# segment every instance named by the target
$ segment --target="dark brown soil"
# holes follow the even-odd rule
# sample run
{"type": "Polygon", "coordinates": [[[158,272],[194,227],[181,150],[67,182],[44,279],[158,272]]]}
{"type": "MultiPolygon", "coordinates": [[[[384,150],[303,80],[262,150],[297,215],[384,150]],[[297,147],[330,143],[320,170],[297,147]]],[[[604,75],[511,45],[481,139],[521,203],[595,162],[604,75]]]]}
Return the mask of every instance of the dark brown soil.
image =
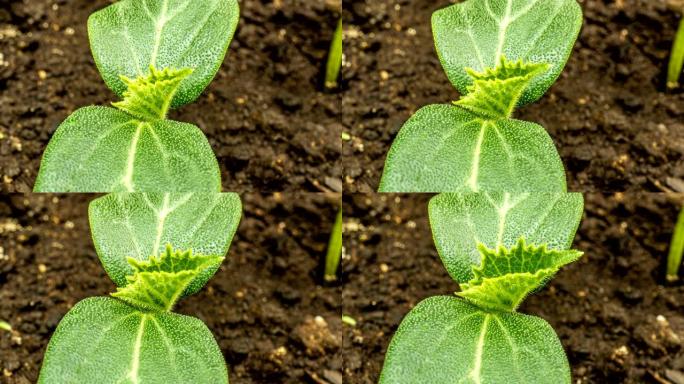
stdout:
{"type": "MultiPolygon", "coordinates": [[[[340,191],[340,94],[320,92],[327,52],[336,20],[335,1],[279,0],[268,1],[242,0],[241,5],[241,21],[222,68],[203,95],[194,103],[170,114],[170,118],[195,124],[207,135],[221,166],[224,189],[232,191],[340,191]]],[[[104,84],[94,64],[87,40],[86,21],[89,14],[111,3],[106,0],[58,0],[54,1],[32,0],[17,1],[0,0],[0,182],[0,192],[26,192],[32,189],[44,148],[55,129],[69,114],[80,107],[95,104],[105,105],[116,99],[104,84]]]]}
{"type": "MultiPolygon", "coordinates": [[[[586,22],[563,75],[542,100],[518,112],[515,117],[544,125],[554,139],[567,170],[569,189],[575,191],[666,191],[670,189],[683,192],[684,166],[684,93],[664,93],[668,57],[679,16],[665,8],[664,1],[642,0],[581,0],[586,22]]],[[[445,0],[389,0],[385,1],[355,1],[344,4],[348,30],[344,48],[348,63],[344,73],[350,91],[343,96],[343,126],[351,138],[343,143],[345,192],[367,192],[377,190],[387,151],[402,124],[420,107],[434,103],[449,103],[459,97],[442,70],[435,51],[430,26],[430,13],[451,3],[445,0]]]]}
{"type": "MultiPolygon", "coordinates": [[[[684,376],[684,285],[664,285],[663,277],[665,257],[678,209],[684,202],[684,195],[666,197],[662,194],[619,194],[611,195],[589,194],[586,198],[586,211],[574,246],[586,253],[582,260],[565,268],[540,292],[528,299],[519,311],[544,318],[555,328],[568,354],[573,373],[573,383],[630,383],[679,384],[674,375],[684,376]],[[670,325],[656,319],[660,314],[670,325]]],[[[345,325],[343,350],[345,382],[356,384],[376,383],[388,343],[404,315],[421,300],[434,295],[447,295],[458,290],[458,286],[447,274],[436,253],[427,219],[427,196],[390,195],[373,197],[357,195],[345,198],[346,207],[344,276],[347,282],[343,294],[343,312],[357,320],[356,327],[345,325]]]]}
{"type": "MultiPolygon", "coordinates": [[[[244,215],[228,256],[219,271],[201,292],[180,302],[175,311],[202,319],[210,328],[223,352],[229,367],[231,384],[278,383],[341,384],[341,331],[340,308],[341,287],[326,287],[320,284],[319,258],[324,255],[330,229],[336,213],[336,199],[322,194],[310,194],[262,196],[249,194],[243,197],[244,215]]],[[[0,383],[22,384],[35,382],[48,340],[60,320],[73,304],[87,297],[108,295],[115,288],[99,263],[90,238],[86,212],[89,196],[14,195],[2,197],[0,204],[0,320],[10,321],[15,331],[11,333],[0,329],[0,383]]]]}

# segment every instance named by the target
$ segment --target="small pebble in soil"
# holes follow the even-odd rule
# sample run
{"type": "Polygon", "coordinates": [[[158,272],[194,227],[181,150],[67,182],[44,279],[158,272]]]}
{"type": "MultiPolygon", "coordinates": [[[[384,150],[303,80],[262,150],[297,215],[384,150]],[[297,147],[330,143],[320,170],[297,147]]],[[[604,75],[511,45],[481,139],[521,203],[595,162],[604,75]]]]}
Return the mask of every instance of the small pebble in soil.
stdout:
{"type": "Polygon", "coordinates": [[[343,380],[341,372],[337,371],[327,370],[327,369],[323,371],[323,376],[326,380],[332,384],[342,384],[343,380]]]}
{"type": "Polygon", "coordinates": [[[615,349],[612,354],[611,357],[612,360],[617,362],[622,365],[626,364],[625,363],[625,359],[630,355],[630,352],[627,346],[623,345],[615,349]]]}
{"type": "Polygon", "coordinates": [[[277,363],[282,365],[283,361],[281,360],[287,356],[288,352],[286,347],[285,346],[281,346],[272,351],[271,352],[270,356],[270,360],[277,363]]]}
{"type": "Polygon", "coordinates": [[[682,371],[667,369],[665,372],[665,377],[673,383],[676,384],[684,384],[684,374],[682,371]]]}
{"type": "Polygon", "coordinates": [[[339,347],[341,343],[340,339],[330,331],[327,321],[320,315],[315,317],[307,317],[302,324],[296,327],[294,334],[295,339],[305,347],[307,355],[312,356],[316,356],[323,355],[327,349],[334,349],[339,347]]]}
{"type": "Polygon", "coordinates": [[[658,315],[656,318],[656,321],[660,329],[660,334],[664,337],[666,341],[672,345],[676,346],[681,344],[681,341],[678,335],[672,329],[668,320],[662,315],[658,315]]]}

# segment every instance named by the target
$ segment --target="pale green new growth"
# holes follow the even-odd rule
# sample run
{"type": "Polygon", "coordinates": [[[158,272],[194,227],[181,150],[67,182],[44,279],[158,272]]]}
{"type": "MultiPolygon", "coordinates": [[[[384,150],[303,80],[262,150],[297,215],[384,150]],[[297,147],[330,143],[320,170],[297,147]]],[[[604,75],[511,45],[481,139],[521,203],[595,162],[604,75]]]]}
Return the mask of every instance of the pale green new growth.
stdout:
{"type": "Polygon", "coordinates": [[[175,95],[182,80],[191,74],[194,70],[187,68],[178,70],[169,68],[158,70],[152,65],[149,65],[149,73],[145,76],[139,76],[134,80],[130,79],[124,75],[120,76],[121,80],[126,84],[127,88],[123,95],[123,100],[118,102],[113,102],[112,105],[144,121],[152,121],[166,118],[172,100],[175,95]]]}
{"type": "Polygon", "coordinates": [[[122,300],[131,305],[142,310],[155,312],[170,311],[190,283],[207,268],[222,261],[223,257],[215,256],[193,255],[191,250],[183,251],[173,251],[169,244],[165,252],[158,257],[152,256],[146,261],[141,261],[131,258],[127,260],[135,270],[134,274],[127,277],[129,284],[124,287],[120,287],[112,296],[122,300]]]}
{"type": "Polygon", "coordinates": [[[550,250],[544,245],[538,247],[533,245],[526,245],[525,239],[521,238],[516,245],[509,250],[503,247],[493,250],[488,248],[482,244],[478,244],[478,249],[482,256],[482,264],[478,267],[473,267],[474,278],[467,283],[460,284],[463,291],[456,293],[481,308],[502,311],[514,311],[529,294],[541,286],[558,271],[560,267],[575,261],[582,256],[583,252],[572,250],[550,250]]]}
{"type": "Polygon", "coordinates": [[[533,78],[547,71],[551,65],[544,63],[526,63],[521,59],[516,62],[509,61],[503,54],[495,69],[487,68],[482,73],[470,68],[466,68],[467,73],[473,78],[474,83],[468,86],[468,95],[453,103],[487,119],[509,118],[523,93],[533,78]]]}

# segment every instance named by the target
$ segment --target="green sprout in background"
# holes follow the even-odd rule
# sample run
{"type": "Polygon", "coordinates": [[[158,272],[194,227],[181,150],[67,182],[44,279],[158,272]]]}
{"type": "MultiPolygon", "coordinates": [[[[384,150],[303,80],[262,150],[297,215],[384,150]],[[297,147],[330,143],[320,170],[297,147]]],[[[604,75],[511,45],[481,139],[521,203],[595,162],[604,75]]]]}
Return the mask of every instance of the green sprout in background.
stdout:
{"type": "Polygon", "coordinates": [[[684,253],[684,207],[681,208],[670,245],[667,267],[666,277],[669,282],[678,280],[678,273],[684,253]]]}
{"type": "MultiPolygon", "coordinates": [[[[672,89],[679,87],[679,81],[684,63],[684,19],[680,20],[678,29],[676,33],[672,48],[668,67],[667,88],[672,89]]],[[[667,5],[674,11],[684,15],[684,1],[680,0],[670,0],[667,5]]]]}
{"type": "Polygon", "coordinates": [[[331,282],[337,280],[337,272],[341,258],[342,248],[342,210],[340,206],[333,226],[327,250],[324,277],[325,282],[331,282]]]}
{"type": "Polygon", "coordinates": [[[338,80],[342,63],[343,51],[343,37],[342,18],[340,17],[337,24],[330,47],[326,69],[325,86],[326,89],[333,89],[338,87],[338,80]]]}

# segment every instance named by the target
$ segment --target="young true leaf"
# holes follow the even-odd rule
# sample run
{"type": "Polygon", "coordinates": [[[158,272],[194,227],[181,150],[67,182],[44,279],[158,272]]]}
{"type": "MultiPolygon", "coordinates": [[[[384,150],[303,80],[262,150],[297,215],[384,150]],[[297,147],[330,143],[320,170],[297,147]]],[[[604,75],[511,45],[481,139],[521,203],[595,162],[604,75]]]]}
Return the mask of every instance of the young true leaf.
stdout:
{"type": "Polygon", "coordinates": [[[192,69],[172,70],[168,68],[160,71],[150,65],[150,74],[147,76],[141,76],[134,80],[129,79],[125,76],[121,76],[122,81],[127,85],[127,89],[124,93],[124,97],[123,101],[113,103],[114,106],[134,116],[142,121],[152,121],[166,118],[172,100],[182,80],[192,73],[192,69]]]}
{"type": "Polygon", "coordinates": [[[216,74],[223,60],[237,25],[239,16],[238,0],[208,0],[201,2],[190,0],[122,0],[91,15],[88,21],[88,30],[92,52],[99,70],[108,86],[121,98],[127,89],[127,85],[120,76],[135,78],[147,75],[151,65],[156,68],[193,69],[192,74],[182,81],[170,107],[179,107],[196,99],[216,74]]]}
{"type": "Polygon", "coordinates": [[[559,76],[571,52],[582,23],[582,11],[576,0],[469,0],[437,11],[433,14],[432,21],[434,40],[441,63],[449,79],[462,95],[469,94],[473,79],[468,72],[468,68],[481,72],[496,66],[504,56],[514,61],[521,60],[530,63],[549,63],[549,69],[531,80],[518,101],[518,105],[525,105],[534,102],[542,96],[559,76]]]}
{"type": "Polygon", "coordinates": [[[514,311],[529,294],[541,286],[556,273],[561,266],[575,261],[581,257],[582,252],[571,250],[548,250],[546,245],[539,246],[527,245],[522,237],[510,250],[500,245],[496,250],[492,250],[481,244],[477,245],[481,256],[482,264],[478,267],[473,267],[474,278],[467,283],[460,284],[462,291],[457,294],[483,309],[498,311],[514,311]]]}
{"type": "Polygon", "coordinates": [[[143,312],[117,299],[98,297],[85,299],[72,308],[59,324],[48,345],[38,381],[39,384],[66,383],[92,383],[113,384],[117,383],[142,384],[189,383],[228,384],[228,373],[222,353],[210,331],[199,319],[167,312],[143,312]]]}
{"type": "MultiPolygon", "coordinates": [[[[489,119],[461,107],[449,105],[429,105],[416,112],[401,129],[388,154],[379,188],[380,192],[475,192],[479,191],[540,192],[566,192],[565,170],[551,138],[543,127],[533,123],[510,119],[489,119]]],[[[465,100],[471,110],[479,106],[475,102],[465,100]]]]}
{"type": "Polygon", "coordinates": [[[216,158],[204,134],[195,125],[167,120],[144,121],[117,109],[104,107],[85,107],[76,111],[60,125],[45,150],[34,188],[34,192],[103,192],[120,191],[155,192],[160,190],[182,192],[194,191],[217,192],[221,186],[220,172],[216,158]]]}
{"type": "Polygon", "coordinates": [[[394,336],[388,349],[379,384],[447,383],[480,384],[530,383],[541,384],[571,384],[569,365],[560,341],[548,323],[542,319],[517,313],[490,311],[482,309],[456,297],[439,296],[429,298],[421,302],[405,317],[394,336]]]}
{"type": "Polygon", "coordinates": [[[459,282],[467,282],[474,277],[471,267],[481,265],[481,256],[477,249],[480,243],[491,249],[496,249],[501,246],[511,249],[522,236],[531,244],[545,244],[552,250],[564,250],[570,247],[582,216],[583,208],[583,196],[578,193],[540,193],[522,194],[500,193],[471,193],[469,194],[441,194],[432,198],[429,204],[429,218],[435,244],[441,259],[452,278],[459,282]]]}
{"type": "Polygon", "coordinates": [[[548,70],[549,65],[545,63],[539,64],[524,63],[520,60],[514,63],[502,56],[495,69],[488,68],[484,72],[480,73],[470,69],[466,69],[468,73],[474,80],[474,84],[468,87],[468,94],[453,103],[486,119],[509,118],[522,94],[534,77],[548,70]]]}
{"type": "Polygon", "coordinates": [[[166,251],[158,257],[152,256],[147,261],[139,261],[133,258],[127,260],[134,270],[133,275],[127,277],[128,285],[119,288],[111,295],[133,306],[142,310],[155,312],[170,311],[192,281],[208,268],[218,266],[225,257],[217,256],[193,255],[191,250],[173,252],[171,245],[167,245],[166,251]]]}
{"type": "MultiPolygon", "coordinates": [[[[89,207],[89,217],[93,240],[99,257],[107,272],[118,287],[126,286],[129,282],[126,277],[133,275],[135,270],[128,261],[128,257],[141,262],[147,261],[151,255],[157,255],[164,252],[167,244],[171,244],[177,249],[192,249],[196,254],[219,256],[224,256],[227,252],[240,220],[242,208],[239,196],[233,193],[153,194],[122,194],[110,194],[92,201],[89,207]]],[[[197,292],[216,271],[222,261],[213,258],[215,262],[208,265],[187,287],[185,295],[197,292]]]]}

